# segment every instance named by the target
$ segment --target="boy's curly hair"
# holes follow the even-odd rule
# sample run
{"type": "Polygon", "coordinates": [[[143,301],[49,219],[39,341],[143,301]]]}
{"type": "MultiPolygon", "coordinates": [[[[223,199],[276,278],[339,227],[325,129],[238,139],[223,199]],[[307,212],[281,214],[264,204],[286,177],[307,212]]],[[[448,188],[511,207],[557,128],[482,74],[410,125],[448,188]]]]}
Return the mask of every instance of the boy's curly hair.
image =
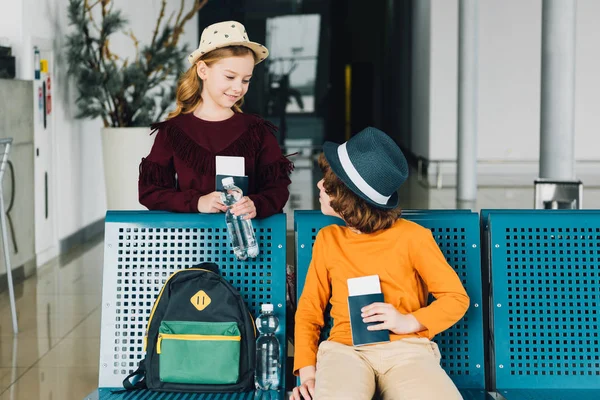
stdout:
{"type": "Polygon", "coordinates": [[[331,169],[323,153],[319,157],[318,162],[324,176],[324,180],[323,185],[327,194],[330,196],[331,200],[330,204],[333,210],[341,216],[348,226],[358,230],[363,233],[371,233],[391,227],[401,214],[401,210],[400,206],[388,210],[378,208],[368,203],[353,192],[339,179],[331,169]]]}

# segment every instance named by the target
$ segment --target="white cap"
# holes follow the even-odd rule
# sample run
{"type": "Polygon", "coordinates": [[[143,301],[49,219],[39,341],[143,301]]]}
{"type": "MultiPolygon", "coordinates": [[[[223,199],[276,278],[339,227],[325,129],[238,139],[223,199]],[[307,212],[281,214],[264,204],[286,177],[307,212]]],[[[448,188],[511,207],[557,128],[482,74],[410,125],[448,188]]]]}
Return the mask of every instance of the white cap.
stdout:
{"type": "Polygon", "coordinates": [[[227,186],[235,184],[234,183],[234,178],[232,177],[225,177],[227,178],[223,178],[222,181],[223,186],[227,186]]]}
{"type": "Polygon", "coordinates": [[[265,303],[267,304],[262,304],[261,309],[262,312],[273,312],[274,309],[273,304],[265,303]]]}

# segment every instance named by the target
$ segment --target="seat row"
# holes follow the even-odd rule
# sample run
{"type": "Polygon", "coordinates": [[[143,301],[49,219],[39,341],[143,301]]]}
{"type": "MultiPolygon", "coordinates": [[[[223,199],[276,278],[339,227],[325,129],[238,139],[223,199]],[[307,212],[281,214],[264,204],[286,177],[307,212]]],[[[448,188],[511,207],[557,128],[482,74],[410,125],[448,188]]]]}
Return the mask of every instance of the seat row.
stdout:
{"type": "MultiPolygon", "coordinates": [[[[600,399],[600,307],[600,211],[567,210],[483,210],[480,214],[462,210],[406,210],[402,216],[430,229],[450,265],[454,267],[471,299],[471,306],[462,320],[435,338],[442,352],[442,365],[466,399],[485,399],[492,393],[508,399],[600,399]]],[[[113,211],[106,216],[103,283],[99,389],[86,398],[103,400],[134,399],[170,399],[172,395],[146,392],[115,393],[123,378],[136,368],[143,356],[143,335],[153,302],[164,282],[174,271],[206,261],[218,263],[222,273],[243,295],[251,311],[257,316],[261,303],[273,303],[281,321],[294,316],[286,315],[286,221],[282,213],[254,223],[261,251],[255,260],[238,262],[231,252],[222,215],[175,214],[170,213],[113,211]]],[[[294,217],[297,293],[301,294],[316,235],[322,227],[343,221],[312,211],[296,211],[294,217]]],[[[254,394],[226,395],[178,394],[176,399],[252,399],[254,394]]],[[[277,333],[281,346],[281,354],[286,354],[285,324],[281,323],[277,333]]]]}

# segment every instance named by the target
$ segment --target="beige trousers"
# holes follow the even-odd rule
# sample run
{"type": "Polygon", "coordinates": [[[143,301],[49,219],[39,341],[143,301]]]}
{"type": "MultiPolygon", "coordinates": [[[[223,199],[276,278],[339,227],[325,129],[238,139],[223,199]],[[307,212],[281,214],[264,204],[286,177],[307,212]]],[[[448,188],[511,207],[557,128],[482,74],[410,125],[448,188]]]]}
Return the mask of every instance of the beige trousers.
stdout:
{"type": "Polygon", "coordinates": [[[320,344],[317,355],[317,366],[315,388],[315,400],[337,399],[342,400],[371,400],[376,393],[381,400],[457,400],[462,398],[456,387],[440,365],[440,355],[437,345],[425,338],[409,338],[388,343],[368,346],[355,347],[329,341],[325,341],[320,344]]]}

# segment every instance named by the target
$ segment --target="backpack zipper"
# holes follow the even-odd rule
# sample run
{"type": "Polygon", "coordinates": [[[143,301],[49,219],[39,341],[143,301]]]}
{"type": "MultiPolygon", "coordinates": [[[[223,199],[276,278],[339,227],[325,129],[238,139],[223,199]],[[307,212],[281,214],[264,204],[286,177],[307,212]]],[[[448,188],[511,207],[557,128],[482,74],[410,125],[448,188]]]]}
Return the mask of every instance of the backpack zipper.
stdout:
{"type": "Polygon", "coordinates": [[[252,324],[254,333],[254,337],[256,340],[257,336],[257,330],[256,326],[255,321],[250,311],[248,311],[249,317],[250,315],[250,320],[252,324]]]}
{"type": "Polygon", "coordinates": [[[159,333],[156,350],[157,354],[161,354],[161,344],[163,339],[172,340],[199,341],[241,341],[241,336],[210,335],[188,334],[171,334],[159,333]]]}

